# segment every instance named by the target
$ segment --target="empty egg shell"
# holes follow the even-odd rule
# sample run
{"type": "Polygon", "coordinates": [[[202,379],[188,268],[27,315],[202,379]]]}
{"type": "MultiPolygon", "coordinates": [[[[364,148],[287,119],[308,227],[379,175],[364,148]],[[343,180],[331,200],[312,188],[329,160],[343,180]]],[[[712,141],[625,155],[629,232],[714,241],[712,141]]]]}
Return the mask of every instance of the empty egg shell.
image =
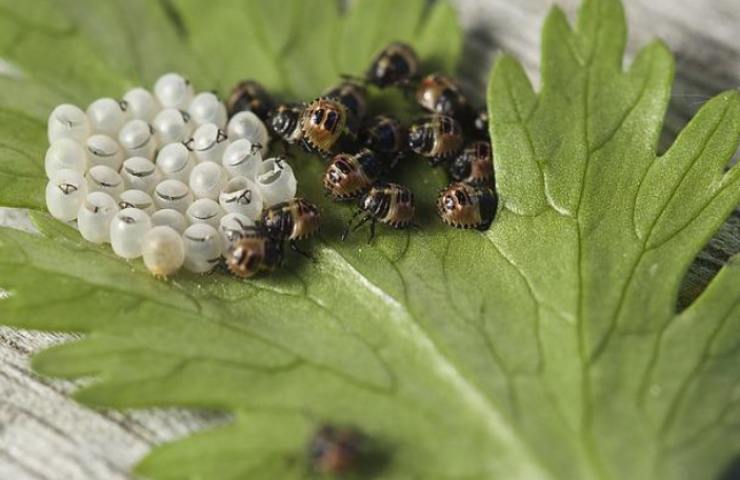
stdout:
{"type": "Polygon", "coordinates": [[[254,180],[258,167],[262,163],[262,159],[259,147],[254,145],[248,139],[238,139],[230,144],[225,151],[222,160],[222,165],[226,170],[230,178],[239,177],[245,177],[254,180]]]}
{"type": "Polygon", "coordinates": [[[259,188],[255,182],[244,177],[235,177],[229,181],[219,196],[219,203],[225,212],[230,213],[240,213],[254,220],[257,220],[263,208],[263,200],[259,188]]]}
{"type": "Polygon", "coordinates": [[[283,202],[295,197],[297,186],[297,181],[290,165],[281,158],[271,158],[266,160],[259,166],[256,177],[256,181],[263,199],[265,207],[269,207],[278,203],[283,202]]]}

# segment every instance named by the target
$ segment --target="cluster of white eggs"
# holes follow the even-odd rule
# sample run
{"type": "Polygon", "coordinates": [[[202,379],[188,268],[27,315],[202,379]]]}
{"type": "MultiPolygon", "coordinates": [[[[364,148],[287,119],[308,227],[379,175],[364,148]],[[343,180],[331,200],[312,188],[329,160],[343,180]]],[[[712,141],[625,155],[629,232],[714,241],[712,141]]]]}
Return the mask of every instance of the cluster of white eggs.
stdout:
{"type": "Polygon", "coordinates": [[[74,222],[84,238],[93,243],[110,243],[117,256],[130,259],[142,256],[145,264],[156,275],[171,275],[183,266],[192,272],[205,273],[215,266],[228,246],[246,226],[254,225],[264,208],[295,197],[297,183],[291,167],[281,158],[262,159],[268,154],[269,134],[263,122],[251,111],[238,112],[228,120],[225,106],[212,92],[195,93],[189,81],[179,74],[169,73],[156,80],[153,93],[143,88],[130,89],[120,101],[107,97],[91,102],[86,112],[71,104],[58,105],[48,119],[49,148],[44,159],[48,180],[45,203],[52,216],[66,222],[74,222]]]}

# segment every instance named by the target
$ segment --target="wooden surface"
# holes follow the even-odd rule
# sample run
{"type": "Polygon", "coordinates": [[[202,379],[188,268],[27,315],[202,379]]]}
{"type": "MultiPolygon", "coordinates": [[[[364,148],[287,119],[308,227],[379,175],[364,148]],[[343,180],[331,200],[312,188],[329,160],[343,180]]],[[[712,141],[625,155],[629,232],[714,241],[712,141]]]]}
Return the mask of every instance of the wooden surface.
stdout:
{"type": "MultiPolygon", "coordinates": [[[[12,330],[0,327],[0,479],[125,479],[130,468],[151,446],[227,420],[224,414],[177,411],[139,411],[126,413],[90,410],[75,403],[68,395],[77,387],[74,383],[40,378],[29,372],[29,359],[32,353],[69,338],[64,335],[12,330]]],[[[656,36],[662,38],[676,55],[678,70],[672,105],[666,128],[666,142],[709,97],[723,90],[740,87],[740,0],[625,0],[630,25],[629,58],[637,48],[656,36]]],[[[496,51],[507,51],[521,59],[536,83],[538,76],[540,26],[550,4],[559,2],[569,14],[575,11],[579,0],[455,0],[467,33],[463,60],[462,73],[471,92],[482,92],[491,62],[496,51]]],[[[697,259],[685,282],[682,295],[684,303],[699,293],[708,280],[731,254],[740,252],[740,215],[737,211],[697,259]]],[[[0,225],[32,229],[23,212],[0,209],[0,225]]]]}

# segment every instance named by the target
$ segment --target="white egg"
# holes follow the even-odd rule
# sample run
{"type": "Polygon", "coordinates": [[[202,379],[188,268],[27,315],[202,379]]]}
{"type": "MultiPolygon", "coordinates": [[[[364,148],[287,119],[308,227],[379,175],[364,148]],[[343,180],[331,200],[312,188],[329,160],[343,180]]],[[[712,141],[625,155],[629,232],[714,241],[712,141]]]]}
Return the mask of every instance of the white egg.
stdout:
{"type": "Polygon", "coordinates": [[[212,123],[208,123],[200,126],[193,134],[192,138],[188,143],[188,147],[194,151],[195,155],[199,162],[214,162],[221,163],[224,152],[228,145],[228,138],[225,132],[212,123]]]}
{"type": "Polygon", "coordinates": [[[153,196],[155,204],[159,209],[173,209],[184,214],[189,206],[193,201],[193,196],[190,190],[186,184],[178,180],[168,179],[159,183],[155,188],[153,196]]]}
{"type": "Polygon", "coordinates": [[[205,162],[197,165],[192,170],[189,181],[190,188],[195,198],[208,198],[217,200],[220,193],[226,185],[228,180],[226,172],[220,165],[213,162],[205,162]]]}
{"type": "Polygon", "coordinates": [[[196,273],[205,273],[210,271],[220,262],[223,246],[223,241],[220,235],[216,229],[210,225],[203,223],[198,223],[188,227],[183,234],[183,239],[185,246],[185,260],[184,265],[187,270],[196,273]]]}
{"type": "Polygon", "coordinates": [[[146,122],[151,122],[161,108],[158,100],[153,96],[151,92],[141,87],[137,87],[130,90],[122,97],[127,106],[127,111],[132,119],[140,119],[146,122]]]}
{"type": "Polygon", "coordinates": [[[184,215],[176,210],[167,208],[165,208],[154,212],[151,216],[151,220],[152,226],[167,226],[172,228],[180,234],[184,232],[188,225],[188,223],[184,215]]]}
{"type": "Polygon", "coordinates": [[[162,177],[161,173],[155,164],[149,159],[142,157],[132,157],[125,160],[121,169],[121,173],[126,189],[130,189],[141,190],[148,193],[153,192],[154,188],[162,181],[162,177]]]}
{"type": "Polygon", "coordinates": [[[66,169],[61,169],[56,172],[47,184],[45,192],[45,196],[47,208],[52,216],[57,219],[64,221],[69,221],[74,220],[77,216],[79,209],[87,195],[87,185],[83,176],[77,171],[66,169]]]}
{"type": "Polygon", "coordinates": [[[147,123],[139,119],[134,119],[126,123],[121,129],[118,135],[118,139],[119,143],[124,150],[125,157],[133,157],[140,156],[149,159],[153,159],[157,146],[157,139],[153,128],[147,123]]]}
{"type": "Polygon", "coordinates": [[[194,201],[188,208],[186,212],[186,216],[190,224],[201,223],[205,223],[214,227],[218,226],[220,220],[223,216],[224,212],[220,205],[216,201],[206,198],[202,198],[194,201]]]}
{"type": "Polygon", "coordinates": [[[156,164],[162,174],[163,178],[179,180],[183,182],[188,182],[192,171],[196,162],[192,153],[183,143],[172,143],[165,146],[157,153],[156,164]]]}
{"type": "Polygon", "coordinates": [[[218,229],[224,241],[224,252],[228,250],[231,245],[239,239],[242,238],[245,228],[254,226],[255,222],[250,218],[239,213],[228,213],[220,219],[218,229]]]}
{"type": "Polygon", "coordinates": [[[176,142],[181,142],[189,139],[192,132],[191,124],[189,115],[175,108],[165,108],[158,113],[154,119],[152,124],[158,136],[159,145],[165,145],[176,142]]]}
{"type": "Polygon", "coordinates": [[[144,236],[151,227],[150,217],[143,211],[135,208],[125,208],[116,214],[110,224],[110,239],[112,248],[115,254],[123,258],[132,259],[141,256],[142,243],[144,236]]]}
{"type": "Polygon", "coordinates": [[[60,138],[50,145],[45,156],[45,169],[47,178],[52,178],[57,171],[64,169],[73,170],[83,175],[87,167],[87,160],[85,152],[83,148],[77,141],[67,138],[60,138]]]}
{"type": "Polygon", "coordinates": [[[82,237],[91,242],[98,244],[110,242],[110,225],[112,220],[119,210],[115,200],[111,196],[104,192],[96,191],[88,194],[80,207],[78,212],[77,223],[78,228],[82,237]]]}
{"type": "Polygon", "coordinates": [[[49,143],[52,144],[57,140],[61,138],[69,138],[83,144],[91,132],[89,121],[87,115],[79,107],[68,104],[63,104],[56,107],[51,113],[48,120],[48,129],[47,131],[49,143]]]}
{"type": "Polygon", "coordinates": [[[275,204],[289,200],[295,197],[297,186],[297,181],[292,169],[286,161],[278,157],[265,160],[259,167],[256,176],[256,181],[263,199],[266,208],[275,204]]]}
{"type": "Polygon", "coordinates": [[[149,215],[152,215],[155,211],[155,206],[152,198],[148,193],[141,190],[133,189],[129,189],[120,194],[118,203],[121,209],[128,208],[136,208],[142,210],[149,215]]]}
{"type": "Polygon", "coordinates": [[[180,234],[172,228],[168,226],[155,226],[148,231],[143,237],[141,249],[144,263],[153,275],[158,276],[169,276],[177,272],[183,265],[185,258],[184,243],[180,234]]]}
{"type": "Polygon", "coordinates": [[[86,144],[86,151],[88,164],[90,167],[98,165],[105,165],[117,171],[120,170],[123,160],[123,151],[119,144],[110,136],[102,134],[98,134],[88,137],[86,144]]]}
{"type": "Polygon", "coordinates": [[[188,108],[188,112],[194,124],[198,126],[209,123],[213,123],[220,128],[224,128],[227,120],[227,112],[224,103],[219,100],[216,95],[210,92],[204,92],[196,95],[193,99],[188,108]]]}
{"type": "Polygon", "coordinates": [[[117,201],[121,193],[125,190],[124,183],[120,175],[116,171],[109,167],[104,165],[98,165],[90,168],[86,174],[87,186],[89,192],[100,191],[108,194],[117,201]]]}
{"type": "Polygon", "coordinates": [[[260,146],[262,156],[267,156],[270,138],[267,128],[257,115],[250,111],[243,111],[236,114],[229,120],[227,128],[227,134],[232,142],[238,139],[247,139],[252,143],[260,146]]]}
{"type": "Polygon", "coordinates": [[[263,199],[258,186],[255,182],[244,177],[235,177],[229,181],[219,196],[219,203],[225,212],[230,213],[240,213],[256,221],[263,210],[263,199]]]}
{"type": "Polygon", "coordinates": [[[258,167],[262,162],[262,158],[259,147],[254,145],[248,139],[238,139],[230,144],[225,150],[222,159],[222,164],[226,170],[230,178],[238,177],[240,176],[254,180],[258,167]]]}
{"type": "Polygon", "coordinates": [[[160,77],[156,82],[154,88],[155,95],[159,101],[163,108],[176,108],[182,110],[186,110],[193,97],[193,88],[189,80],[178,74],[174,73],[169,73],[160,77]]]}
{"type": "Polygon", "coordinates": [[[128,106],[111,98],[100,98],[91,103],[86,110],[92,133],[97,133],[112,136],[116,136],[123,125],[128,119],[128,115],[125,109],[128,106]]]}

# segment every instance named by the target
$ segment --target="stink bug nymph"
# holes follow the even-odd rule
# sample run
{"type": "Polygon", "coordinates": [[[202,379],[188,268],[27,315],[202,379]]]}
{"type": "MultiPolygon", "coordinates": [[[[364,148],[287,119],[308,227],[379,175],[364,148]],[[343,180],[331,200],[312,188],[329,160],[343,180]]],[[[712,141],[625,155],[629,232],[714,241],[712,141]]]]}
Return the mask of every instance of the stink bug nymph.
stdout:
{"type": "Polygon", "coordinates": [[[377,222],[383,223],[397,229],[402,229],[412,226],[415,212],[415,200],[413,192],[401,185],[393,183],[381,183],[375,185],[364,195],[359,199],[358,210],[351,218],[342,236],[343,241],[347,236],[351,228],[353,232],[370,220],[370,236],[368,241],[373,240],[375,233],[375,226],[377,222]],[[355,218],[361,214],[365,214],[356,225],[352,229],[352,224],[355,218]]]}
{"type": "Polygon", "coordinates": [[[408,137],[408,146],[414,152],[429,159],[430,164],[436,166],[448,160],[459,152],[463,143],[463,135],[460,125],[454,118],[439,114],[423,116],[410,127],[408,137]]]}
{"type": "Polygon", "coordinates": [[[385,166],[375,153],[368,149],[363,149],[356,154],[341,153],[333,157],[328,165],[323,178],[323,183],[329,195],[335,200],[346,200],[356,198],[368,190],[384,171],[385,166]]]}
{"type": "Polygon", "coordinates": [[[478,138],[484,139],[486,140],[490,139],[489,126],[489,118],[488,113],[486,109],[481,109],[477,114],[473,122],[473,134],[478,138]]]}
{"type": "Polygon", "coordinates": [[[229,249],[226,259],[226,264],[229,271],[236,276],[243,278],[249,278],[261,272],[270,272],[274,270],[281,264],[283,256],[281,242],[266,235],[262,229],[252,226],[248,226],[242,231],[240,236],[229,249]]]}
{"type": "Polygon", "coordinates": [[[456,81],[449,77],[438,74],[432,74],[422,78],[416,91],[416,99],[418,104],[424,109],[432,113],[438,113],[450,116],[455,118],[462,123],[467,123],[466,119],[471,118],[474,114],[470,105],[456,81]]]}
{"type": "Polygon", "coordinates": [[[360,131],[358,138],[361,145],[381,155],[393,166],[406,149],[407,137],[407,133],[398,120],[390,116],[384,115],[380,115],[370,118],[360,131]]]}
{"type": "Polygon", "coordinates": [[[346,107],[340,102],[336,100],[322,97],[311,102],[304,110],[301,116],[300,123],[303,145],[309,151],[325,156],[337,150],[346,150],[349,141],[354,139],[355,135],[348,130],[348,112],[346,107]]]}
{"type": "Polygon", "coordinates": [[[493,221],[497,210],[498,200],[495,192],[488,187],[476,187],[460,182],[451,184],[439,194],[437,202],[437,210],[443,222],[456,228],[465,229],[475,228],[482,231],[487,230],[493,221]]]}
{"type": "Polygon", "coordinates": [[[305,106],[299,104],[288,104],[281,105],[274,111],[270,115],[269,123],[273,131],[288,144],[295,144],[301,140],[302,136],[300,120],[305,106]]]}
{"type": "Polygon", "coordinates": [[[301,198],[295,198],[285,202],[279,203],[264,210],[261,216],[260,223],[267,235],[278,241],[287,240],[293,250],[306,256],[310,256],[297,248],[296,241],[306,239],[314,235],[320,229],[320,213],[317,206],[301,198]]]}
{"type": "Polygon", "coordinates": [[[363,441],[363,436],[353,429],[324,425],[313,436],[308,446],[308,456],[312,469],[319,474],[334,475],[344,474],[357,469],[361,454],[363,441]]]}
{"type": "Polygon", "coordinates": [[[470,184],[474,186],[484,186],[488,184],[493,176],[493,169],[492,152],[490,143],[485,141],[476,141],[467,146],[451,163],[449,169],[450,175],[454,180],[470,184]]]}
{"type": "Polygon", "coordinates": [[[342,103],[355,118],[358,121],[364,117],[367,112],[367,90],[364,86],[352,81],[345,81],[325,91],[321,96],[335,99],[342,103]]]}
{"type": "Polygon", "coordinates": [[[420,63],[417,55],[413,48],[407,44],[399,42],[393,42],[377,54],[366,73],[366,81],[378,87],[383,88],[390,86],[394,86],[405,85],[413,78],[417,76],[420,63]]]}
{"type": "Polygon", "coordinates": [[[253,111],[262,121],[266,121],[268,115],[275,107],[275,101],[262,85],[253,80],[244,80],[234,86],[226,103],[229,117],[241,111],[253,111]]]}

